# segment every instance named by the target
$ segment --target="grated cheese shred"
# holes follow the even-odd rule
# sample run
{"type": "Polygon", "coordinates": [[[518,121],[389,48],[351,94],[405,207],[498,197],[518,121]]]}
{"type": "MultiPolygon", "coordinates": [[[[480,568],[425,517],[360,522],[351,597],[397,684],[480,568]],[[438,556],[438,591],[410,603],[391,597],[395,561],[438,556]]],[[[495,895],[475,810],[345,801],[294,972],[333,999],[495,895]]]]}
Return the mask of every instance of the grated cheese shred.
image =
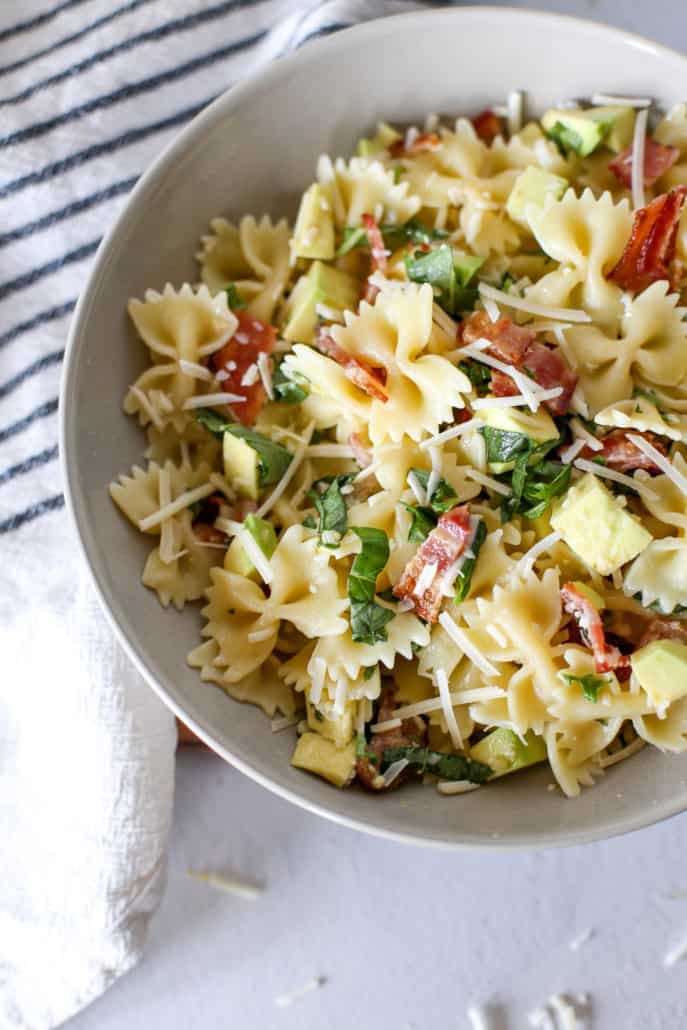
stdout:
{"type": "Polygon", "coordinates": [[[482,281],[479,286],[479,291],[482,297],[490,299],[512,309],[524,311],[530,314],[554,320],[581,323],[592,322],[591,316],[584,310],[559,308],[542,304],[535,303],[500,290],[482,281]]]}
{"type": "Polygon", "coordinates": [[[628,434],[628,439],[633,443],[661,469],[670,480],[671,480],[681,493],[687,497],[687,478],[675,468],[674,464],[644,438],[636,434],[628,434]]]}
{"type": "Polygon", "coordinates": [[[139,520],[138,527],[143,533],[159,525],[185,508],[209,496],[216,489],[212,483],[207,483],[182,493],[178,497],[143,519],[139,520]]]}
{"type": "Polygon", "coordinates": [[[578,457],[574,462],[575,467],[584,472],[590,472],[595,475],[623,485],[636,491],[650,500],[658,500],[657,495],[642,479],[638,479],[618,472],[605,466],[578,457]]]}
{"type": "Polygon", "coordinates": [[[463,739],[456,719],[454,710],[452,705],[448,679],[446,672],[442,667],[435,670],[435,682],[438,690],[447,727],[453,746],[458,750],[463,750],[463,739]]]}
{"type": "Polygon", "coordinates": [[[484,656],[457,625],[447,612],[442,612],[439,616],[439,622],[444,630],[462,652],[473,661],[476,666],[487,676],[497,676],[498,672],[491,662],[484,656]]]}
{"type": "Polygon", "coordinates": [[[648,109],[642,109],[637,113],[634,129],[633,139],[631,185],[634,210],[642,209],[645,205],[644,170],[648,109]]]}

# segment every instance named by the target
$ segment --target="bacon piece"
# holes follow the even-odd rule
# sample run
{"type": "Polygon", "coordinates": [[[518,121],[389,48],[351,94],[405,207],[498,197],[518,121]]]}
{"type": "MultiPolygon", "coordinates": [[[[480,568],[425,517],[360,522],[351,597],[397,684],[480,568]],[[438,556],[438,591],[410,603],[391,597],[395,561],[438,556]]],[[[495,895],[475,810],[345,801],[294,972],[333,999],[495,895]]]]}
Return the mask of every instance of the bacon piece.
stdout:
{"type": "Polygon", "coordinates": [[[643,647],[653,641],[661,639],[671,639],[687,643],[687,621],[662,617],[655,617],[649,624],[639,641],[638,648],[643,647]]]}
{"type": "MultiPolygon", "coordinates": [[[[677,147],[664,146],[651,139],[647,138],[645,143],[644,162],[644,185],[650,187],[667,171],[673,166],[679,157],[680,151],[677,147]]],[[[631,188],[632,182],[633,146],[630,146],[609,163],[609,169],[627,188],[631,188]]]]}
{"type": "Polygon", "coordinates": [[[226,534],[216,528],[210,523],[201,520],[197,520],[192,523],[193,534],[199,542],[207,543],[226,544],[227,540],[226,534]]]}
{"type": "MultiPolygon", "coordinates": [[[[389,748],[416,747],[424,746],[426,739],[426,726],[422,719],[416,717],[402,720],[400,727],[381,733],[372,734],[366,749],[371,754],[357,758],[356,769],[357,778],[364,787],[373,790],[386,789],[380,772],[384,749],[389,748]]],[[[395,708],[395,687],[385,687],[381,692],[375,720],[379,723],[393,720],[395,708]]],[[[401,775],[392,782],[394,787],[402,784],[403,776],[401,775]]]]}
{"type": "MultiPolygon", "coordinates": [[[[500,360],[525,372],[545,390],[561,386],[564,391],[557,397],[544,403],[555,416],[566,413],[579,378],[568,366],[558,348],[551,348],[537,341],[535,333],[504,318],[492,323],[486,312],[476,312],[463,322],[460,331],[463,342],[469,344],[481,338],[491,341],[487,352],[500,360]]],[[[512,379],[504,373],[497,370],[492,373],[491,387],[495,396],[512,396],[520,392],[512,379]]]]}
{"type": "Polygon", "coordinates": [[[375,303],[377,297],[381,291],[378,286],[374,284],[368,279],[366,279],[361,299],[372,305],[375,303]]]}
{"type": "Polygon", "coordinates": [[[364,213],[361,217],[362,222],[366,230],[370,247],[373,268],[385,275],[387,271],[387,252],[382,234],[378,224],[374,217],[368,213],[364,213]]]}
{"type": "Polygon", "coordinates": [[[618,648],[607,644],[600,613],[594,605],[572,582],[568,582],[561,589],[561,598],[564,611],[573,616],[579,629],[581,637],[586,646],[591,648],[594,656],[595,668],[598,673],[606,673],[613,670],[627,668],[629,664],[629,657],[622,654],[618,648]]]}
{"type": "Polygon", "coordinates": [[[630,238],[620,259],[613,269],[608,273],[607,278],[623,289],[640,292],[656,281],[663,279],[671,280],[671,263],[674,259],[677,233],[681,214],[687,191],[687,187],[682,186],[657,197],[647,206],[639,210],[635,214],[630,238]]]}
{"type": "MultiPolygon", "coordinates": [[[[627,438],[627,430],[619,429],[611,432],[600,440],[603,446],[603,450],[594,454],[602,454],[605,459],[607,466],[621,472],[625,472],[637,469],[643,469],[652,473],[659,473],[661,470],[648,455],[643,452],[638,446],[627,438]]],[[[660,438],[649,432],[635,434],[643,438],[663,454],[667,453],[664,445],[660,438]]]]}
{"type": "Polygon", "coordinates": [[[367,468],[371,464],[373,459],[371,450],[365,444],[360,433],[354,432],[349,435],[348,442],[353,451],[356,462],[362,468],[367,468]]]}
{"type": "Polygon", "coordinates": [[[472,533],[468,505],[456,507],[441,516],[435,529],[431,531],[414,556],[407,564],[400,580],[393,589],[394,595],[402,600],[412,601],[413,609],[418,616],[429,622],[437,622],[442,602],[453,583],[457,574],[456,563],[464,551],[472,533]],[[434,575],[428,586],[418,592],[418,585],[424,570],[434,565],[434,575]]]}
{"type": "Polygon", "coordinates": [[[256,362],[260,353],[270,354],[273,350],[276,338],[276,331],[274,327],[255,318],[243,311],[235,311],[239,323],[236,332],[230,341],[210,358],[214,371],[225,371],[229,375],[221,384],[222,390],[245,397],[245,402],[236,405],[235,415],[246,426],[253,425],[266,400],[266,393],[260,377],[250,386],[242,385],[242,379],[248,368],[256,362]]]}
{"type": "Polygon", "coordinates": [[[439,148],[441,144],[441,139],[437,132],[426,132],[415,136],[409,143],[407,134],[401,139],[396,141],[388,148],[389,154],[393,157],[412,156],[422,152],[435,150],[439,148]]]}
{"type": "Polygon", "coordinates": [[[323,351],[343,368],[345,374],[355,385],[369,396],[384,403],[389,400],[389,395],[385,387],[386,377],[386,368],[373,369],[361,362],[336,343],[332,337],[322,332],[318,339],[318,344],[323,351]]]}
{"type": "Polygon", "coordinates": [[[475,116],[472,120],[472,124],[479,138],[488,145],[491,145],[494,139],[501,134],[501,126],[497,115],[492,110],[488,109],[475,116]]]}

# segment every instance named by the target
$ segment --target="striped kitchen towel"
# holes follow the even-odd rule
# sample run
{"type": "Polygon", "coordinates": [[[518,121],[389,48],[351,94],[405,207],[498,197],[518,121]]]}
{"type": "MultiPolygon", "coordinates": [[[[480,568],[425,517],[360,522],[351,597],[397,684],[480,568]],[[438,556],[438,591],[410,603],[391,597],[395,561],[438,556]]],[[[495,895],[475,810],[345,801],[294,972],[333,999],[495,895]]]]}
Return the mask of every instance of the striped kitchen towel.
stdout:
{"type": "Polygon", "coordinates": [[[65,513],[57,454],[58,386],[69,320],[99,241],[142,171],[180,129],[222,91],[260,65],[316,37],[372,17],[421,5],[403,1],[341,0],[303,6],[284,0],[5,0],[0,9],[0,562],[0,637],[3,671],[0,693],[0,823],[3,835],[0,886],[0,1028],[35,1030],[56,1026],[90,1001],[138,959],[162,889],[173,788],[174,721],[121,653],[95,602],[65,513]]]}

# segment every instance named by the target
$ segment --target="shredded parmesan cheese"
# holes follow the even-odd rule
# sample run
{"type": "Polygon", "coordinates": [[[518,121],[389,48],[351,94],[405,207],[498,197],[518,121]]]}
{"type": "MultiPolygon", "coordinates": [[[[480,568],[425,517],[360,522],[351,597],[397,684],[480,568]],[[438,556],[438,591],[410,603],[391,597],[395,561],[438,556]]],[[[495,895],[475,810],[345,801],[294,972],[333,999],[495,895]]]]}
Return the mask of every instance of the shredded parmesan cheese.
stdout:
{"type": "MultiPolygon", "coordinates": [[[[477,361],[502,372],[512,378],[527,401],[528,405],[533,412],[538,411],[539,402],[538,395],[542,393],[541,389],[537,387],[533,381],[513,366],[509,365],[486,353],[473,344],[463,348],[463,352],[477,361]]],[[[480,339],[475,344],[481,344],[480,339]]],[[[489,341],[486,346],[490,346],[489,341]]]]}
{"type": "Polygon", "coordinates": [[[257,381],[260,374],[257,362],[253,362],[245,371],[241,379],[241,386],[249,387],[254,385],[257,381]]]}
{"type": "Polygon", "coordinates": [[[624,748],[611,754],[605,756],[600,759],[600,765],[602,769],[608,768],[632,756],[641,750],[645,746],[645,742],[642,738],[638,737],[624,748]]]}
{"type": "Polygon", "coordinates": [[[198,363],[183,359],[179,359],[178,363],[181,370],[184,374],[194,378],[206,381],[211,381],[213,377],[211,371],[206,367],[198,363]]]}
{"type": "Polygon", "coordinates": [[[306,457],[354,459],[354,453],[351,447],[344,444],[325,443],[321,444],[308,445],[306,452],[306,457]]]}
{"type": "Polygon", "coordinates": [[[507,293],[481,281],[479,291],[483,298],[487,298],[511,308],[553,320],[580,323],[591,322],[591,316],[583,310],[559,308],[531,302],[526,299],[518,297],[511,293],[507,293]]]}
{"type": "Polygon", "coordinates": [[[258,371],[265,391],[269,400],[274,400],[274,395],[270,365],[268,355],[262,351],[258,354],[257,363],[258,371]]]}
{"type": "Polygon", "coordinates": [[[641,495],[650,500],[658,500],[657,495],[647,486],[643,480],[620,473],[615,470],[581,458],[577,458],[574,463],[574,466],[584,472],[590,472],[601,478],[605,478],[611,481],[619,483],[634,490],[641,495]]]}
{"type": "Polygon", "coordinates": [[[641,108],[647,108],[651,106],[653,101],[649,98],[643,97],[624,97],[602,93],[594,93],[591,98],[591,103],[595,105],[608,106],[619,106],[641,108]]]}
{"type": "Polygon", "coordinates": [[[282,478],[268,497],[256,511],[256,517],[263,518],[285,491],[304,459],[306,451],[314,429],[314,422],[311,422],[305,431],[303,442],[297,447],[287,468],[282,478]]]}
{"type": "Polygon", "coordinates": [[[439,622],[445,631],[463,653],[487,676],[498,676],[498,671],[494,666],[476,647],[459,627],[447,612],[442,612],[439,616],[439,622]]]}
{"type": "Polygon", "coordinates": [[[645,206],[644,169],[646,135],[648,112],[646,108],[639,111],[636,117],[633,138],[631,181],[633,204],[635,211],[645,206]]]}
{"type": "Polygon", "coordinates": [[[430,589],[436,576],[438,569],[438,564],[435,562],[424,565],[417,579],[413,592],[415,596],[419,598],[423,596],[426,591],[430,589]]]}
{"type": "Polygon", "coordinates": [[[578,418],[573,418],[569,424],[574,436],[584,441],[592,451],[598,451],[603,449],[603,444],[591,433],[584,426],[578,418]]]}
{"type": "Polygon", "coordinates": [[[478,429],[484,425],[484,421],[474,418],[467,421],[451,427],[434,436],[422,441],[418,446],[422,450],[442,444],[449,440],[478,429]]]}
{"type": "Polygon", "coordinates": [[[442,456],[440,448],[434,446],[429,447],[431,462],[431,470],[428,478],[426,492],[426,504],[429,505],[432,497],[440,482],[442,469],[442,456]]]}
{"type": "Polygon", "coordinates": [[[432,320],[451,340],[455,341],[458,327],[457,323],[434,301],[432,312],[432,320]]]}
{"type": "Polygon", "coordinates": [[[509,134],[512,136],[521,131],[523,121],[524,101],[524,96],[522,91],[515,90],[509,93],[507,99],[507,107],[508,113],[507,117],[509,134]]]}
{"type": "MultiPolygon", "coordinates": [[[[239,538],[240,542],[248,557],[266,584],[271,583],[273,579],[273,573],[271,564],[255,539],[248,530],[242,530],[239,538]]],[[[270,629],[270,635],[274,631],[270,629]]],[[[252,634],[248,634],[250,638],[252,634]]]]}
{"type": "Polygon", "coordinates": [[[325,985],[326,981],[325,977],[314,977],[300,987],[292,990],[276,997],[274,1002],[277,1007],[288,1007],[309,993],[314,991],[325,985]]]}
{"type": "Polygon", "coordinates": [[[683,495],[687,496],[687,478],[675,468],[672,462],[644,438],[636,434],[628,434],[628,439],[633,443],[661,469],[665,474],[674,484],[683,495]]]}
{"type": "Polygon", "coordinates": [[[458,750],[463,750],[463,741],[452,704],[447,674],[444,669],[438,668],[435,672],[435,682],[438,690],[447,727],[453,746],[458,750]]]}
{"type": "Polygon", "coordinates": [[[484,297],[482,301],[485,310],[491,322],[494,323],[501,319],[500,310],[494,300],[484,297]]]}
{"type": "Polygon", "coordinates": [[[400,758],[389,766],[383,775],[384,786],[388,788],[409,764],[408,760],[405,758],[400,758]]]}
{"type": "Polygon", "coordinates": [[[215,488],[212,483],[207,483],[188,491],[184,492],[168,504],[138,522],[139,529],[143,532],[147,532],[182,510],[212,494],[215,488]]]}
{"type": "Polygon", "coordinates": [[[562,539],[560,533],[556,532],[552,532],[540,540],[531,547],[519,561],[516,567],[516,574],[527,576],[532,572],[535,562],[539,555],[549,550],[556,543],[562,539]]]}
{"type": "Polygon", "coordinates": [[[586,441],[578,437],[569,445],[560,451],[560,458],[563,463],[570,464],[577,458],[581,451],[587,446],[586,441]]]}
{"type": "Polygon", "coordinates": [[[510,496],[511,492],[510,488],[476,469],[465,465],[463,470],[465,475],[498,494],[505,497],[510,496]]]}
{"type": "Polygon", "coordinates": [[[316,314],[323,319],[332,322],[342,324],[344,323],[344,318],[341,310],[331,307],[322,303],[317,303],[315,307],[316,314]]]}
{"type": "Polygon", "coordinates": [[[443,795],[457,795],[466,793],[480,789],[480,784],[476,784],[466,780],[458,781],[440,781],[437,785],[437,792],[443,795]]]}
{"type": "Polygon", "coordinates": [[[237,535],[243,531],[243,524],[235,520],[224,518],[217,518],[214,523],[215,527],[228,536],[232,537],[237,535]]]}
{"type": "Polygon", "coordinates": [[[190,410],[207,406],[214,406],[228,404],[235,404],[245,402],[245,398],[237,394],[226,392],[218,392],[199,395],[188,398],[183,405],[183,410],[190,410]]]}
{"type": "Polygon", "coordinates": [[[129,389],[129,393],[135,397],[142,409],[156,428],[161,431],[163,427],[162,420],[147,396],[138,386],[132,385],[129,389]]]}
{"type": "Polygon", "coordinates": [[[385,733],[391,730],[397,729],[401,727],[402,721],[398,716],[394,718],[370,725],[370,729],[372,733],[385,733]]]}
{"type": "Polygon", "coordinates": [[[426,502],[426,494],[415,474],[412,471],[407,474],[406,480],[415,497],[416,500],[419,505],[424,505],[426,502]]]}
{"type": "MultiPolygon", "coordinates": [[[[450,698],[452,706],[475,703],[483,703],[507,696],[505,690],[495,687],[481,687],[452,692],[450,698]]],[[[400,720],[440,710],[442,706],[441,698],[432,698],[427,700],[409,704],[396,709],[396,717],[400,720]]],[[[385,723],[375,725],[393,729],[385,723]]]]}
{"type": "Polygon", "coordinates": [[[196,871],[188,868],[187,875],[191,878],[203,882],[214,888],[243,898],[247,900],[255,900],[262,894],[264,889],[261,884],[234,877],[218,874],[196,871]]]}

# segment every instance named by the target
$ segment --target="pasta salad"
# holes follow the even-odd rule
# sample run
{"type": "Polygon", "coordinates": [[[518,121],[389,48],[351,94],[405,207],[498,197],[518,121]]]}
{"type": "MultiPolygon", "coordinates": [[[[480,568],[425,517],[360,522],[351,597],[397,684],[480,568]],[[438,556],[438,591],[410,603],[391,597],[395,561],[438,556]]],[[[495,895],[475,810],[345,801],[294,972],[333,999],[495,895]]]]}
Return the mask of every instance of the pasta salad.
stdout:
{"type": "Polygon", "coordinates": [[[524,95],[515,92],[504,106],[449,124],[434,116],[404,131],[381,122],[350,159],[321,157],[293,224],[268,217],[214,218],[198,249],[200,282],[148,291],[128,309],[150,364],[126,393],[124,408],[146,432],[145,461],[110,485],[112,500],[153,545],[141,577],[165,607],[203,600],[202,642],[187,656],[190,665],[237,700],[261,706],[275,730],[295,726],[294,764],[342,788],[354,782],[379,793],[420,777],[445,794],[457,794],[545,761],[569,798],[611,766],[649,744],[672,753],[687,749],[687,310],[683,306],[687,284],[687,105],[659,116],[648,99],[599,96],[548,110],[539,121],[524,119],[524,95]]]}

